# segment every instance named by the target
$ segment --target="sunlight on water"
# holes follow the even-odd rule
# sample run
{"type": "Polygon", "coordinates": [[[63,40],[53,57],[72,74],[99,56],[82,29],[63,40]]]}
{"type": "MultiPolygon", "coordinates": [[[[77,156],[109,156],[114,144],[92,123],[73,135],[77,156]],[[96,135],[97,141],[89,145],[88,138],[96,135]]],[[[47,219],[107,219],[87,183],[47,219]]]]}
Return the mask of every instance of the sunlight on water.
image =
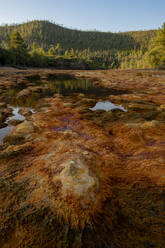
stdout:
{"type": "Polygon", "coordinates": [[[127,112],[127,110],[123,107],[120,105],[116,105],[110,102],[110,101],[106,101],[104,102],[100,102],[96,103],[96,105],[92,108],[89,109],[93,111],[100,110],[109,111],[115,109],[119,109],[125,112],[127,112]]]}

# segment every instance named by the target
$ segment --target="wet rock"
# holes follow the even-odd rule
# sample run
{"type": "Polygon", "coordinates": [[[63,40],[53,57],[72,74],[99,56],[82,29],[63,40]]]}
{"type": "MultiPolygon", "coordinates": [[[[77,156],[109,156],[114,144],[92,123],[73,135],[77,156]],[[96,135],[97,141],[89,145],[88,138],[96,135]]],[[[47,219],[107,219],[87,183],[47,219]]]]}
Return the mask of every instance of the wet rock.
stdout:
{"type": "Polygon", "coordinates": [[[17,84],[17,85],[22,87],[22,86],[26,87],[25,86],[29,85],[29,81],[27,79],[23,78],[19,78],[19,80],[18,78],[16,82],[17,84]]]}
{"type": "Polygon", "coordinates": [[[17,98],[25,97],[31,94],[31,91],[28,89],[24,89],[22,90],[17,94],[17,98]]]}
{"type": "Polygon", "coordinates": [[[18,125],[13,131],[14,134],[20,134],[25,135],[25,136],[34,132],[35,132],[36,128],[32,121],[24,121],[24,122],[18,125]]]}
{"type": "Polygon", "coordinates": [[[8,121],[8,125],[16,126],[17,125],[23,122],[23,120],[18,120],[12,119],[8,121]]]}
{"type": "Polygon", "coordinates": [[[21,123],[14,127],[14,129],[4,138],[3,143],[7,143],[11,145],[23,143],[21,142],[25,140],[25,139],[30,140],[34,135],[35,137],[35,132],[37,129],[37,127],[32,123],[34,122],[29,121],[25,121],[21,123]]]}
{"type": "Polygon", "coordinates": [[[11,115],[12,111],[12,109],[10,108],[2,108],[4,109],[0,109],[0,113],[6,117],[10,115],[11,115]]]}
{"type": "Polygon", "coordinates": [[[60,180],[62,184],[62,190],[64,195],[68,194],[68,192],[70,192],[75,195],[80,197],[81,196],[85,197],[83,196],[88,193],[88,197],[91,198],[92,198],[92,194],[94,197],[94,192],[98,187],[98,182],[96,178],[92,176],[89,175],[89,170],[87,166],[80,160],[76,161],[73,159],[74,160],[65,161],[67,162],[61,164],[61,165],[63,169],[61,173],[57,176],[54,177],[53,180],[60,180]]]}
{"type": "Polygon", "coordinates": [[[33,93],[41,93],[42,91],[42,87],[40,86],[33,86],[29,87],[26,89],[33,93]]]}
{"type": "Polygon", "coordinates": [[[84,98],[76,104],[78,104],[78,105],[82,106],[87,105],[88,106],[92,106],[96,103],[96,99],[94,99],[88,98],[90,99],[86,98],[84,98]]]}
{"type": "Polygon", "coordinates": [[[12,114],[12,110],[9,108],[2,108],[4,109],[0,109],[0,128],[5,127],[6,126],[5,122],[7,118],[8,117],[12,114]]]}
{"type": "Polygon", "coordinates": [[[28,116],[32,115],[32,113],[31,109],[27,108],[21,108],[19,111],[20,114],[24,116],[28,116]]]}
{"type": "Polygon", "coordinates": [[[0,102],[2,102],[6,100],[6,96],[0,95],[0,102]]]}
{"type": "Polygon", "coordinates": [[[15,82],[11,80],[12,81],[9,80],[7,80],[3,82],[3,84],[5,87],[7,89],[12,87],[15,86],[15,82]]]}
{"type": "Polygon", "coordinates": [[[165,104],[164,104],[160,105],[160,107],[158,109],[158,110],[163,111],[165,111],[165,104]]]}
{"type": "Polygon", "coordinates": [[[147,104],[142,104],[132,103],[128,105],[129,109],[130,109],[134,111],[142,111],[144,110],[147,111],[145,110],[152,111],[156,109],[156,106],[147,104]]]}
{"type": "Polygon", "coordinates": [[[55,92],[54,97],[59,98],[63,97],[62,96],[61,94],[57,93],[56,94],[55,92]]]}
{"type": "Polygon", "coordinates": [[[0,109],[3,108],[3,109],[7,107],[7,104],[4,102],[0,102],[0,109]]]}
{"type": "Polygon", "coordinates": [[[27,145],[20,145],[20,142],[17,142],[17,145],[16,143],[8,146],[6,150],[5,148],[5,150],[0,152],[0,159],[7,159],[12,158],[19,155],[24,154],[32,150],[32,147],[27,145]]]}
{"type": "Polygon", "coordinates": [[[159,111],[154,110],[156,111],[148,111],[141,113],[141,116],[145,119],[149,121],[151,120],[155,120],[157,118],[158,112],[159,111]]]}
{"type": "Polygon", "coordinates": [[[4,123],[6,119],[6,118],[1,112],[0,115],[0,128],[2,128],[6,126],[6,124],[4,123]]]}
{"type": "Polygon", "coordinates": [[[23,143],[24,141],[24,136],[19,135],[21,134],[17,135],[18,134],[14,135],[16,134],[11,134],[9,133],[8,135],[4,137],[3,142],[4,145],[19,145],[23,143]]]}
{"type": "Polygon", "coordinates": [[[79,98],[84,98],[85,96],[85,94],[81,93],[79,94],[78,95],[79,98]]]}

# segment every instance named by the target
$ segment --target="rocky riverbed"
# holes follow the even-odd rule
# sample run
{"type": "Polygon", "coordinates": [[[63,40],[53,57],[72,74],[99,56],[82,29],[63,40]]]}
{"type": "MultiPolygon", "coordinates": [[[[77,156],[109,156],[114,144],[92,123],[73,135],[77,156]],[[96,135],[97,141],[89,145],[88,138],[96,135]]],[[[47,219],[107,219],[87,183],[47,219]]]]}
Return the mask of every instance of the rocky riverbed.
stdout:
{"type": "Polygon", "coordinates": [[[5,127],[5,120],[13,115],[8,104],[22,105],[23,109],[21,113],[26,119],[22,122],[15,123],[15,127],[5,136],[0,148],[0,248],[11,248],[34,247],[41,248],[81,248],[105,248],[109,247],[120,248],[164,248],[165,240],[165,103],[165,71],[142,70],[78,71],[32,70],[4,70],[0,72],[0,113],[1,127],[5,127]],[[50,86],[54,88],[52,80],[75,80],[75,78],[81,79],[81,87],[73,87],[74,83],[66,84],[71,94],[56,86],[56,90],[50,90],[50,86]],[[43,94],[43,89],[49,92],[49,94],[43,94]],[[29,112],[33,106],[35,112],[29,112]],[[96,108],[101,101],[101,107],[96,108]]]}

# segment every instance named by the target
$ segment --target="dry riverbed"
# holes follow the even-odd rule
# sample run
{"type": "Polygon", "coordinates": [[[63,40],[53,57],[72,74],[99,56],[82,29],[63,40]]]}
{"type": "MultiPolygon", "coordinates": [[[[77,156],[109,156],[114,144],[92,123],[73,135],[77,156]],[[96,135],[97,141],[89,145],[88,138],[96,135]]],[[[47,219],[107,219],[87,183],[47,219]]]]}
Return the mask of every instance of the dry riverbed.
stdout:
{"type": "Polygon", "coordinates": [[[140,70],[79,71],[47,70],[22,70],[5,68],[0,70],[0,135],[3,128],[12,126],[11,130],[4,135],[0,147],[0,248],[20,248],[24,247],[47,248],[108,248],[164,248],[165,242],[165,71],[140,70]],[[14,109],[19,107],[20,119],[12,118],[14,109]]]}

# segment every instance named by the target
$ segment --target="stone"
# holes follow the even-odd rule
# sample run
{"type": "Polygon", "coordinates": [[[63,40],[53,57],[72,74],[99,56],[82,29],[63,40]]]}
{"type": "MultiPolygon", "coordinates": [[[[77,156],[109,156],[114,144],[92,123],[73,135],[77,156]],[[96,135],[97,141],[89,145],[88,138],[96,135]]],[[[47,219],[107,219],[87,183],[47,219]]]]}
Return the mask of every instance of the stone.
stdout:
{"type": "Polygon", "coordinates": [[[63,162],[61,165],[63,168],[62,172],[56,177],[56,176],[52,179],[55,180],[60,180],[62,184],[62,190],[64,195],[65,195],[69,192],[76,195],[86,197],[86,195],[87,193],[89,198],[90,197],[91,197],[95,194],[91,192],[93,192],[98,187],[98,183],[96,178],[89,175],[89,170],[87,166],[80,160],[79,159],[77,160],[71,159],[73,160],[66,161],[63,165],[63,162]],[[92,195],[90,196],[89,196],[90,194],[92,195]]]}
{"type": "Polygon", "coordinates": [[[15,135],[20,134],[21,134],[25,135],[30,134],[34,132],[35,132],[35,127],[32,121],[26,121],[25,119],[25,121],[18,125],[17,126],[13,131],[13,132],[15,135]]]}
{"type": "Polygon", "coordinates": [[[28,116],[32,115],[32,112],[30,108],[21,108],[19,111],[20,114],[24,116],[28,116]]]}
{"type": "Polygon", "coordinates": [[[24,89],[22,90],[17,94],[17,98],[25,97],[31,94],[31,91],[28,89],[24,89]]]}
{"type": "Polygon", "coordinates": [[[2,108],[6,108],[7,106],[8,105],[4,102],[0,102],[0,110],[2,108]]]}
{"type": "Polygon", "coordinates": [[[17,125],[23,122],[22,120],[18,120],[12,119],[13,120],[9,120],[8,125],[16,126],[17,125]]]}

